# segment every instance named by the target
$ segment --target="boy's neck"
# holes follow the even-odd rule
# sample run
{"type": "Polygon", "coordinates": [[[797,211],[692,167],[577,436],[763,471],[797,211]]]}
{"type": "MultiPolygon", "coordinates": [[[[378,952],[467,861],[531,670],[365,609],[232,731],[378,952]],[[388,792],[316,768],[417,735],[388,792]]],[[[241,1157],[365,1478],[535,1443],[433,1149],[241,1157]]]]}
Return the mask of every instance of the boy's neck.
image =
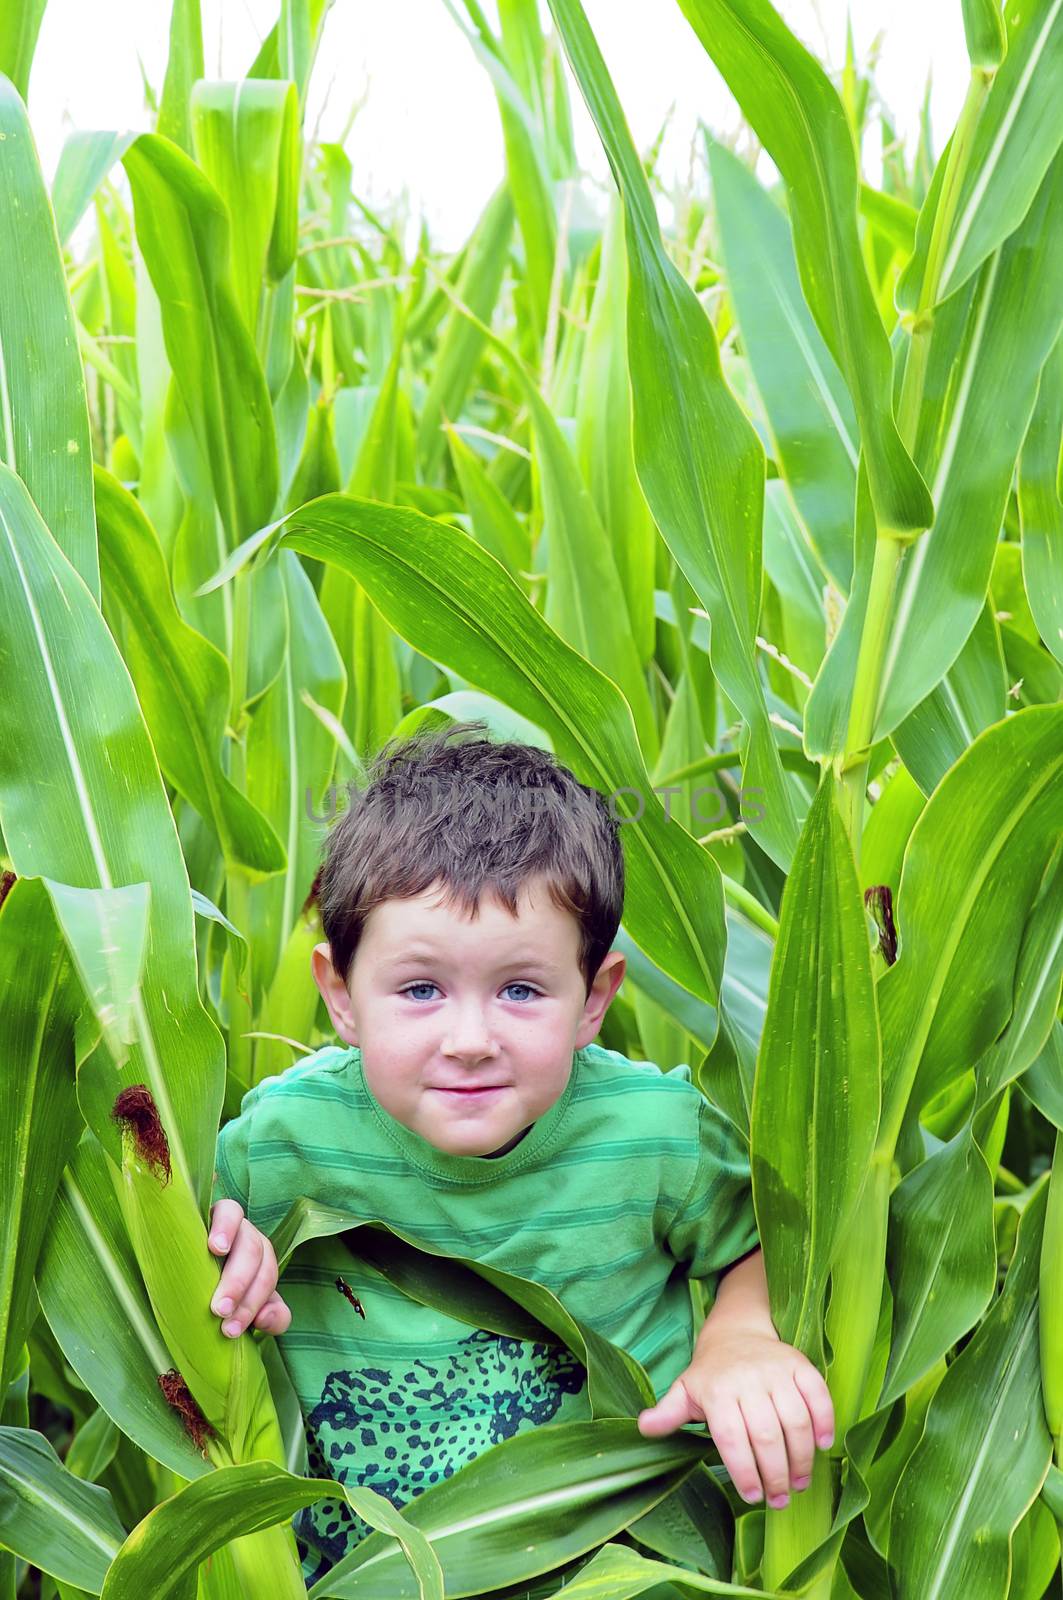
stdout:
{"type": "Polygon", "coordinates": [[[534,1124],[531,1124],[523,1130],[512,1140],[498,1150],[485,1154],[484,1159],[495,1159],[507,1153],[511,1150],[517,1147],[530,1131],[534,1124]]]}

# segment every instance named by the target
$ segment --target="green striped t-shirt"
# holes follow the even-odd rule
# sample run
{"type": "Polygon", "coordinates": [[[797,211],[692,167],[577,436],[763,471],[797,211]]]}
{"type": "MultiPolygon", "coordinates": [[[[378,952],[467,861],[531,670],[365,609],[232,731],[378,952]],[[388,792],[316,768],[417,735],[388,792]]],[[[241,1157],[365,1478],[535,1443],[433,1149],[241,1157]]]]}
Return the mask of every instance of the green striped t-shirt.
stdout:
{"type": "MultiPolygon", "coordinates": [[[[700,1094],[684,1064],[667,1072],[592,1044],[576,1052],[568,1085],[516,1146],[501,1156],[462,1156],[439,1150],[385,1112],[365,1084],[359,1049],[331,1045],[253,1088],[218,1138],[216,1195],[237,1198],[255,1227],[271,1235],[298,1197],[385,1221],[426,1250],[490,1264],[548,1287],[569,1311],[642,1362],[659,1397],[691,1359],[694,1330],[688,1276],[705,1280],[711,1300],[720,1273],[758,1245],[746,1141],[732,1123],[700,1094]]],[[[293,1321],[276,1342],[302,1408],[311,1474],[370,1487],[399,1507],[494,1444],[532,1426],[589,1417],[584,1368],[564,1349],[484,1331],[409,1299],[331,1237],[298,1248],[280,1281],[293,1321]],[[364,1318],[335,1285],[340,1275],[361,1303],[364,1318]]],[[[317,1581],[370,1528],[342,1502],[317,1502],[295,1520],[308,1581],[317,1581]]]]}

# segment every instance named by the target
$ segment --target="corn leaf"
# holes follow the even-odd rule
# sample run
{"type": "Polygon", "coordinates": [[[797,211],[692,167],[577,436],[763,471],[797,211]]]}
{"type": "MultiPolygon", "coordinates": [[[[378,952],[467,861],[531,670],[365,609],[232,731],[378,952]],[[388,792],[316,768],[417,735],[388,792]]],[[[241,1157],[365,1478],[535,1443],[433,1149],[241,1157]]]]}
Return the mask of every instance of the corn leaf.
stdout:
{"type": "Polygon", "coordinates": [[[789,226],[781,209],[767,196],[748,167],[723,146],[708,139],[709,163],[728,286],[742,333],[743,346],[764,405],[776,463],[784,477],[811,544],[840,592],[848,593],[853,563],[853,519],[860,437],[848,389],[802,298],[789,226]]]}
{"type": "Polygon", "coordinates": [[[56,169],[52,189],[52,203],[59,243],[65,245],[101,184],[136,135],[99,131],[76,131],[65,141],[56,169]]]}
{"type": "Polygon", "coordinates": [[[900,941],[898,958],[878,982],[878,993],[885,1063],[883,1130],[896,1130],[910,1097],[910,1116],[980,1056],[1000,1032],[1012,1009],[1016,965],[1027,920],[1060,830],[1059,782],[1063,771],[1063,707],[1034,707],[1019,712],[980,735],[946,776],[927,803],[910,836],[894,912],[900,941]]]}
{"type": "Polygon", "coordinates": [[[887,1367],[877,1405],[883,1408],[911,1389],[980,1319],[992,1299],[997,1279],[997,1256],[993,1217],[993,1180],[969,1122],[947,1143],[908,1173],[891,1195],[886,1267],[893,1296],[893,1326],[887,1367]]]}
{"type": "Polygon", "coordinates": [[[543,501],[548,577],[544,615],[547,622],[562,639],[618,685],[631,709],[647,764],[654,764],[658,751],[657,726],[633,636],[625,595],[610,542],[560,426],[521,359],[483,326],[484,341],[511,371],[532,417],[543,501]]]}
{"type": "MultiPolygon", "coordinates": [[[[1006,56],[994,79],[975,132],[937,284],[936,304],[950,298],[1023,221],[1063,138],[1058,112],[1063,83],[1063,0],[1015,0],[1006,7],[1007,39],[1006,56]]],[[[940,186],[934,186],[924,205],[918,230],[916,251],[897,284],[898,303],[910,310],[922,303],[932,219],[940,186]]],[[[947,149],[938,168],[948,159],[947,149]]]]}
{"type": "MultiPolygon", "coordinates": [[[[704,1442],[681,1433],[657,1441],[642,1438],[634,1421],[626,1418],[558,1424],[512,1436],[419,1495],[404,1508],[404,1518],[428,1538],[442,1568],[447,1590],[456,1593],[497,1589],[551,1570],[612,1537],[674,1489],[693,1469],[704,1453],[704,1442]],[[510,1483],[520,1483],[520,1498],[514,1503],[510,1483]]],[[[312,1598],[370,1596],[375,1600],[411,1600],[418,1594],[399,1546],[383,1533],[368,1536],[309,1591],[312,1598]]]]}
{"type": "Polygon", "coordinates": [[[767,0],[680,0],[680,6],[782,175],[790,198],[794,245],[804,295],[821,334],[844,375],[857,414],[877,521],[883,528],[915,531],[930,526],[934,511],[926,487],[897,432],[891,405],[891,360],[888,342],[869,284],[856,227],[858,180],[852,137],[840,99],[819,64],[795,39],[767,0]]]}
{"type": "Polygon", "coordinates": [[[990,607],[986,604],[959,655],[934,689],[893,732],[892,744],[924,794],[930,794],[978,734],[1004,718],[1007,709],[1005,667],[999,630],[990,607]]]}
{"type": "Polygon", "coordinates": [[[231,692],[229,662],[209,641],[182,620],[175,603],[162,552],[153,529],[135,499],[105,470],[97,467],[95,480],[103,583],[108,600],[120,607],[128,622],[122,650],[162,768],[168,780],[213,828],[226,862],[259,875],[280,872],[286,864],[285,848],[266,816],[231,784],[222,767],[222,748],[231,692]]]}
{"type": "Polygon", "coordinates": [[[140,135],[123,157],[133,194],[137,238],[160,303],[167,356],[199,446],[209,464],[215,499],[230,549],[270,520],[277,491],[277,460],[273,416],[266,384],[254,343],[242,320],[230,270],[230,225],[225,205],[214,186],[181,150],[155,134],[140,135]]]}
{"type": "Polygon", "coordinates": [[[336,1481],[294,1477],[271,1463],[257,1462],[221,1468],[187,1486],[158,1506],[132,1531],[108,1571],[102,1590],[103,1600],[139,1600],[150,1593],[154,1600],[196,1600],[198,1564],[231,1540],[287,1520],[303,1506],[340,1496],[371,1525],[394,1537],[409,1565],[410,1594],[424,1600],[443,1600],[444,1590],[439,1562],[429,1542],[384,1497],[364,1488],[340,1486],[336,1481]]]}
{"type": "Polygon", "coordinates": [[[276,682],[258,703],[248,731],[247,770],[249,788],[285,844],[287,871],[267,882],[251,886],[248,931],[251,947],[256,1004],[273,979],[319,864],[322,832],[310,817],[319,815],[333,772],[337,741],[304,701],[305,694],[338,718],[343,707],[347,682],[344,666],[324,619],[310,579],[294,554],[282,553],[279,559],[284,603],[289,614],[289,644],[276,682]]]}
{"type": "Polygon", "coordinates": [[[751,1116],[751,1154],[754,1198],[758,1218],[772,1219],[765,1256],[774,1322],[781,1336],[822,1368],[823,1299],[832,1262],[863,1185],[877,1130],[881,1101],[880,1045],[867,930],[852,851],[829,774],[823,778],[804,827],[784,893],[755,1080],[751,1116]]]}
{"type": "Polygon", "coordinates": [[[1060,499],[1057,478],[1063,423],[1063,343],[1058,344],[1047,360],[1042,372],[1037,402],[1022,449],[1018,479],[1018,498],[1022,531],[1021,555],[1024,586],[1038,633],[1057,661],[1063,666],[1063,504],[1060,499]]]}
{"type": "Polygon", "coordinates": [[[611,1543],[603,1545],[588,1564],[564,1585],[565,1600],[631,1600],[643,1594],[712,1594],[734,1596],[741,1600],[774,1595],[776,1591],[759,1587],[753,1589],[707,1577],[689,1568],[647,1558],[629,1546],[611,1543]]]}
{"type": "Polygon", "coordinates": [[[644,663],[653,655],[655,640],[653,601],[656,531],[635,470],[631,432],[631,391],[626,342],[627,271],[622,203],[614,193],[603,235],[601,260],[579,372],[575,447],[580,469],[611,542],[617,570],[622,582],[636,650],[644,663]]]}
{"type": "Polygon", "coordinates": [[[126,1537],[108,1490],[81,1481],[66,1469],[45,1436],[33,1430],[3,1426],[0,1432],[0,1538],[5,1546],[55,1578],[65,1580],[92,1594],[100,1594],[108,1566],[126,1537]]]}
{"type": "MultiPolygon", "coordinates": [[[[1035,401],[1040,370],[1057,338],[1063,307],[1055,290],[1053,265],[1063,229],[1063,160],[1052,166],[1027,219],[976,277],[937,313],[920,410],[916,457],[933,486],[937,513],[933,528],[903,552],[894,590],[874,731],[875,742],[893,731],[939,683],[960,653],[982,610],[1015,464],[1035,401]],[[1010,405],[1002,410],[998,398],[1006,386],[1010,405]]],[[[858,488],[853,589],[840,628],[825,659],[805,709],[806,751],[821,757],[844,750],[861,631],[865,617],[875,543],[870,507],[858,488]]]]}
{"type": "Polygon", "coordinates": [[[713,671],[748,725],[742,784],[762,792],[764,814],[757,841],[780,866],[788,865],[797,834],[794,791],[783,773],[753,652],[760,600],[764,457],[756,434],[724,381],[714,331],[697,298],[665,253],[650,191],[613,87],[578,0],[551,0],[566,51],[606,149],[625,205],[628,253],[628,353],[632,386],[635,461],[641,483],[658,528],[710,617],[713,671]]]}
{"type": "MultiPolygon", "coordinates": [[[[482,332],[455,308],[441,337],[419,419],[416,440],[417,455],[424,477],[430,480],[443,457],[445,446],[444,424],[458,419],[483,346],[482,332]]],[[[501,187],[488,203],[469,244],[455,291],[462,304],[488,323],[500,292],[513,226],[513,203],[507,188],[501,187]]]]}
{"type": "Polygon", "coordinates": [[[622,830],[628,879],[627,927],[644,950],[698,998],[717,1003],[725,943],[722,886],[716,865],[681,827],[667,823],[639,751],[630,711],[616,686],[557,637],[501,567],[467,535],[418,514],[338,495],[325,497],[286,519],[282,544],[352,571],[391,626],[423,654],[452,668],[472,685],[495,695],[549,733],[558,756],[582,779],[608,796],[625,786],[636,788],[637,814],[625,799],[616,814],[631,817],[622,830]]]}
{"type": "Polygon", "coordinates": [[[508,569],[514,580],[531,567],[531,543],[529,533],[499,489],[489,477],[475,454],[451,425],[446,430],[451,457],[474,534],[481,545],[508,569]]]}
{"type": "Polygon", "coordinates": [[[1063,248],[1063,155],[1054,162],[1025,220],[962,293],[956,295],[937,314],[921,411],[915,456],[932,487],[937,512],[933,529],[903,554],[883,671],[874,740],[887,736],[934,685],[959,653],[981,610],[1017,457],[1034,406],[1040,372],[1060,333],[1063,307],[1058,291],[1056,265],[1063,248]],[[1006,389],[1009,404],[1002,409],[999,398],[1006,389]]]}
{"type": "Polygon", "coordinates": [[[126,1230],[107,1161],[97,1141],[86,1134],[63,1175],[42,1249],[36,1282],[44,1316],[67,1361],[100,1406],[128,1438],[153,1458],[187,1480],[212,1470],[157,1387],[158,1376],[172,1369],[174,1363],[159,1333],[126,1230]]]}
{"type": "Polygon", "coordinates": [[[98,602],[100,590],[92,493],[92,465],[87,405],[73,313],[68,296],[53,215],[41,173],[24,105],[6,78],[0,77],[0,139],[4,153],[0,168],[0,463],[21,476],[47,525],[55,530],[67,557],[98,602]],[[40,382],[41,371],[48,372],[48,383],[40,382]]]}
{"type": "Polygon", "coordinates": [[[16,871],[22,876],[44,875],[73,887],[109,889],[151,883],[150,929],[141,1000],[136,1003],[139,1040],[122,1069],[99,1063],[93,1091],[82,1068],[81,1104],[106,1148],[118,1152],[118,1138],[109,1116],[118,1089],[141,1081],[150,1085],[168,1134],[175,1166],[205,1199],[209,1191],[223,1071],[220,1038],[199,1002],[188,878],[152,746],[127,671],[89,592],[49,534],[20,479],[0,466],[0,632],[9,646],[0,656],[0,822],[16,871]],[[42,807],[32,774],[49,773],[48,803],[42,807]]]}
{"type": "Polygon", "coordinates": [[[189,102],[193,85],[205,75],[200,0],[173,0],[169,34],[169,50],[156,131],[179,146],[188,154],[192,155],[192,138],[189,102]]]}
{"type": "Polygon", "coordinates": [[[1038,1268],[1049,1184],[1040,1183],[1022,1212],[1015,1251],[1001,1294],[967,1346],[950,1365],[928,1408],[925,1429],[898,1483],[890,1514],[889,1550],[899,1600],[945,1600],[945,1596],[1002,1593],[1009,1577],[1011,1533],[1039,1490],[1051,1460],[1052,1445],[1041,1405],[1038,1348],[1038,1268]]]}
{"type": "Polygon", "coordinates": [[[999,0],[962,0],[963,23],[969,58],[972,66],[984,69],[994,69],[1002,63],[1007,50],[1007,36],[999,0]]]}
{"type": "MultiPolygon", "coordinates": [[[[293,83],[250,78],[236,83],[203,80],[193,87],[190,104],[193,145],[197,161],[226,206],[231,224],[231,280],[245,325],[253,337],[257,333],[261,287],[276,221],[290,210],[292,200],[290,176],[285,169],[282,200],[281,172],[291,158],[291,127],[297,117],[297,96],[293,83]]],[[[287,269],[290,260],[279,264],[278,276],[287,269]]]]}
{"type": "Polygon", "coordinates": [[[33,1277],[59,1181],[81,1128],[74,1088],[74,1027],[81,996],[41,882],[22,878],[11,887],[0,908],[0,985],[4,1070],[0,1075],[0,1321],[0,1396],[4,1395],[16,1373],[21,1350],[35,1316],[33,1277]]]}

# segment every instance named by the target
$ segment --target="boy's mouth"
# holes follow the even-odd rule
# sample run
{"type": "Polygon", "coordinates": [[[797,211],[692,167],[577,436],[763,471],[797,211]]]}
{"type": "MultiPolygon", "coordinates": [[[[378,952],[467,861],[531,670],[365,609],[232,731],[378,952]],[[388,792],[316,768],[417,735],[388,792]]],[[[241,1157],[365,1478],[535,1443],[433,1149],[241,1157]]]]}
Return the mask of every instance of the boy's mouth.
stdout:
{"type": "Polygon", "coordinates": [[[438,1092],[475,1097],[500,1092],[506,1085],[478,1085],[476,1086],[439,1086],[438,1092]]]}

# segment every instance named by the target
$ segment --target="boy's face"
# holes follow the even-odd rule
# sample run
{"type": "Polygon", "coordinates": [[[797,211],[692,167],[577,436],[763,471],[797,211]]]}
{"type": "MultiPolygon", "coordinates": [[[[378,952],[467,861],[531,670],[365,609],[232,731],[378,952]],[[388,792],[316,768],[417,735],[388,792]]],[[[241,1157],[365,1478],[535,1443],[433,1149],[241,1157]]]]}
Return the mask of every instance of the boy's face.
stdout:
{"type": "Polygon", "coordinates": [[[442,1151],[462,1155],[501,1155],[518,1143],[521,1136],[563,1093],[571,1072],[573,1052],[592,1041],[624,975],[625,959],[620,951],[610,951],[601,964],[588,997],[578,963],[579,929],[575,917],[555,905],[540,881],[524,889],[515,918],[494,895],[483,894],[476,920],[440,903],[439,885],[414,898],[388,900],[368,913],[346,988],[332,965],[328,944],[317,945],[312,956],[313,973],[339,1037],[361,1049],[366,1084],[384,1110],[442,1151]]]}

